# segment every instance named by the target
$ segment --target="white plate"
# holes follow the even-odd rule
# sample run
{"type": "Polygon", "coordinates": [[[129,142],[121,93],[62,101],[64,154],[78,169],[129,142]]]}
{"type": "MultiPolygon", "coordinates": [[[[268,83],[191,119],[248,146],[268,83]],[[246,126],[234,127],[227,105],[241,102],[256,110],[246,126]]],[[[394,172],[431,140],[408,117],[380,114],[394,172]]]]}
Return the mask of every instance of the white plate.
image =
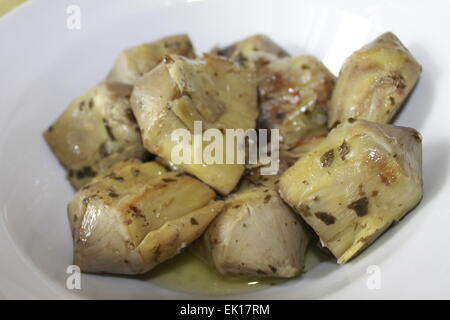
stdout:
{"type": "Polygon", "coordinates": [[[447,1],[260,1],[229,0],[225,1],[117,0],[79,0],[59,1],[41,0],[28,2],[0,19],[0,104],[1,108],[0,165],[0,296],[7,298],[190,298],[202,297],[162,289],[148,282],[117,277],[82,275],[82,289],[70,291],[66,287],[66,267],[71,264],[72,247],[65,207],[73,192],[65,178],[65,173],[42,139],[41,133],[64,109],[70,101],[104,77],[118,54],[123,48],[175,33],[186,32],[193,38],[197,52],[206,51],[216,44],[226,44],[254,33],[266,33],[294,54],[307,53],[317,55],[337,74],[344,57],[382,32],[390,30],[397,34],[423,66],[423,74],[418,85],[396,123],[416,128],[423,134],[425,194],[421,204],[398,225],[391,229],[359,257],[344,267],[325,262],[299,279],[261,291],[236,296],[232,298],[450,298],[450,227],[449,194],[450,110],[447,99],[450,86],[450,44],[444,36],[450,28],[447,1]],[[70,30],[66,28],[67,6],[77,4],[81,10],[81,30],[70,30]],[[369,289],[367,268],[372,265],[378,266],[381,273],[381,289],[369,289]]]}

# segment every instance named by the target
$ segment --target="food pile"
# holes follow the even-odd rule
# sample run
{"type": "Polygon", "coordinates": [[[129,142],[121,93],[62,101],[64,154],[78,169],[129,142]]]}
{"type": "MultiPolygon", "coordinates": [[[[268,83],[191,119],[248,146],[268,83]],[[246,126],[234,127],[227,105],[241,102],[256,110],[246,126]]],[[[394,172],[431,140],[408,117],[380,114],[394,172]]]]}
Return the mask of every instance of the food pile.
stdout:
{"type": "MultiPolygon", "coordinates": [[[[394,34],[385,33],[347,58],[337,78],[314,56],[292,56],[266,36],[256,35],[197,56],[188,35],[175,35],[127,49],[120,54],[107,78],[70,103],[66,110],[44,133],[47,143],[67,171],[69,180],[77,191],[67,207],[74,245],[74,262],[84,272],[127,274],[144,274],[160,263],[173,257],[196,240],[202,242],[211,265],[223,276],[245,275],[290,278],[302,273],[307,244],[313,238],[341,264],[349,261],[418,204],[422,196],[421,136],[415,129],[389,124],[417,82],[422,67],[394,34]],[[176,164],[171,159],[172,151],[178,144],[170,136],[176,129],[185,129],[193,133],[195,121],[201,121],[204,129],[217,129],[225,135],[226,129],[279,129],[279,172],[274,175],[260,175],[261,165],[188,163],[176,164]]],[[[232,150],[225,148],[223,157],[232,150]]],[[[193,155],[197,146],[191,145],[193,155]]]]}

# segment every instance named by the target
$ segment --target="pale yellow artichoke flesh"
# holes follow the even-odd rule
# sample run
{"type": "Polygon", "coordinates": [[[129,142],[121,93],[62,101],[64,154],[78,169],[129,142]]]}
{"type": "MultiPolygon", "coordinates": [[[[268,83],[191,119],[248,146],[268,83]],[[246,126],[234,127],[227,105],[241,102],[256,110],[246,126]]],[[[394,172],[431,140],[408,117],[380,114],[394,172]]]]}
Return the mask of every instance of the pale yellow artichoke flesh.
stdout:
{"type": "Polygon", "coordinates": [[[408,95],[415,85],[421,72],[421,66],[407,49],[393,33],[387,32],[351,55],[345,62],[339,74],[330,104],[328,124],[330,128],[350,118],[367,120],[380,123],[388,123],[395,115],[408,95]]]}
{"type": "Polygon", "coordinates": [[[262,127],[280,130],[281,142],[282,149],[289,149],[301,138],[327,133],[327,121],[328,105],[334,85],[335,77],[322,63],[312,56],[299,56],[297,57],[280,59],[272,62],[261,69],[258,74],[258,87],[261,112],[260,123],[262,127]]]}
{"type": "MultiPolygon", "coordinates": [[[[241,67],[227,59],[211,54],[206,54],[202,57],[195,60],[173,55],[167,58],[151,72],[140,79],[135,85],[131,100],[134,113],[140,126],[144,145],[149,151],[168,161],[172,161],[172,151],[180,143],[171,139],[172,133],[178,129],[187,129],[193,138],[194,121],[201,121],[203,130],[214,128],[220,130],[225,145],[226,139],[224,133],[226,129],[241,129],[245,130],[255,128],[257,115],[256,100],[256,87],[253,70],[241,67]]],[[[230,150],[223,148],[222,164],[215,164],[195,163],[192,157],[190,163],[174,163],[177,167],[197,177],[224,195],[230,193],[239,181],[244,169],[244,164],[225,164],[227,154],[230,150]]],[[[198,149],[191,138],[191,155],[198,154],[198,149]]],[[[203,150],[209,145],[206,141],[202,146],[203,150]]],[[[238,145],[232,150],[236,155],[238,145]]]]}
{"type": "Polygon", "coordinates": [[[419,134],[415,129],[382,124],[378,124],[362,120],[351,122],[345,122],[330,132],[327,138],[307,155],[301,158],[282,175],[279,185],[279,190],[282,197],[314,230],[320,238],[323,245],[329,249],[337,258],[339,263],[345,263],[376,239],[387,228],[393,223],[400,220],[404,215],[417,205],[422,196],[421,139],[419,134]]]}
{"type": "Polygon", "coordinates": [[[129,102],[132,87],[124,84],[105,82],[98,84],[81,96],[72,101],[68,107],[52,125],[44,133],[44,138],[56,156],[68,171],[69,180],[76,189],[83,186],[99,173],[103,172],[116,162],[133,157],[143,159],[147,153],[142,143],[140,133],[129,102]]]}
{"type": "Polygon", "coordinates": [[[222,201],[214,201],[215,192],[205,184],[189,176],[174,172],[169,172],[155,162],[142,163],[134,158],[113,165],[110,171],[96,178],[77,192],[67,208],[74,242],[74,263],[79,266],[83,272],[96,272],[130,274],[145,273],[159,263],[177,254],[180,250],[199,237],[210,222],[222,208],[222,201]]]}
{"type": "Polygon", "coordinates": [[[189,37],[184,34],[165,37],[152,42],[143,44],[129,48],[123,51],[116,60],[112,69],[108,75],[106,80],[130,84],[134,84],[141,76],[150,71],[159,64],[166,55],[173,54],[177,54],[191,58],[195,58],[195,55],[192,43],[189,37]]]}
{"type": "Polygon", "coordinates": [[[229,196],[225,201],[225,207],[218,217],[213,221],[206,231],[204,237],[205,245],[215,268],[223,275],[238,276],[264,276],[290,278],[299,275],[303,269],[305,252],[309,237],[301,222],[273,189],[264,187],[255,187],[242,190],[229,196]]]}

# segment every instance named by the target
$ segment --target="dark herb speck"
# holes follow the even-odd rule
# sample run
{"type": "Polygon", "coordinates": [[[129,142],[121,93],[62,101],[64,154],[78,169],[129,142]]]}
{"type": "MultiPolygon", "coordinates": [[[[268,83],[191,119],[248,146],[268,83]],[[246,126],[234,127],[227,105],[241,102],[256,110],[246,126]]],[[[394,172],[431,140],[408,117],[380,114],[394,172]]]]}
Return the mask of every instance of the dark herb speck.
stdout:
{"type": "Polygon", "coordinates": [[[358,217],[359,215],[360,217],[366,215],[368,212],[368,199],[367,197],[363,197],[353,202],[347,206],[347,208],[354,210],[358,217]]]}
{"type": "Polygon", "coordinates": [[[311,216],[310,207],[308,205],[304,204],[300,204],[298,207],[298,210],[301,215],[305,217],[311,216]]]}
{"type": "Polygon", "coordinates": [[[328,167],[331,166],[334,160],[334,151],[335,150],[331,149],[330,150],[323,154],[320,159],[321,166],[324,168],[324,167],[328,167]]]}
{"type": "Polygon", "coordinates": [[[82,169],[74,171],[74,173],[77,179],[81,179],[89,177],[93,177],[97,174],[96,173],[90,166],[86,166],[82,168],[82,169]]]}
{"type": "Polygon", "coordinates": [[[277,118],[275,119],[281,120],[285,118],[286,116],[286,114],[281,112],[277,112],[279,113],[276,113],[275,117],[277,118]]]}
{"type": "Polygon", "coordinates": [[[107,133],[108,137],[115,142],[116,138],[113,133],[111,127],[109,125],[108,120],[107,120],[103,118],[103,124],[107,133]]]}
{"type": "Polygon", "coordinates": [[[334,216],[326,212],[316,212],[314,215],[324,223],[327,225],[330,225],[335,223],[336,219],[334,216]]]}
{"type": "Polygon", "coordinates": [[[120,196],[115,192],[111,190],[108,195],[113,198],[116,198],[120,196]]]}
{"type": "Polygon", "coordinates": [[[413,139],[414,137],[415,141],[419,143],[422,142],[422,138],[420,134],[418,132],[414,132],[413,135],[413,139]]]}
{"type": "Polygon", "coordinates": [[[270,269],[273,273],[276,273],[277,272],[277,268],[273,267],[275,266],[269,265],[268,265],[270,269]]]}
{"type": "Polygon", "coordinates": [[[337,148],[339,153],[342,160],[345,160],[346,155],[350,152],[350,148],[347,144],[345,140],[344,140],[342,144],[337,148]]]}

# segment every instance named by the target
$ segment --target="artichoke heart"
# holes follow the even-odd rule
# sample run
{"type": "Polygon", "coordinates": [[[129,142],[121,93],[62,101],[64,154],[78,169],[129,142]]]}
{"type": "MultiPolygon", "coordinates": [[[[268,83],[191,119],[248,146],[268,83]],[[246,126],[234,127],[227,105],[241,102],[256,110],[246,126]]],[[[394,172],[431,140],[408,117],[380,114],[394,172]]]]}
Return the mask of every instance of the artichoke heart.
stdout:
{"type": "Polygon", "coordinates": [[[422,196],[421,139],[420,135],[415,129],[371,122],[363,120],[342,123],[330,132],[326,139],[308,154],[300,159],[282,175],[279,185],[280,196],[317,232],[323,245],[335,255],[339,263],[347,262],[372,242],[393,223],[398,221],[408,212],[416,206],[422,196]]]}
{"type": "Polygon", "coordinates": [[[224,195],[229,194],[239,181],[244,169],[244,165],[233,161],[226,161],[228,151],[236,155],[240,146],[236,142],[233,148],[226,148],[226,129],[240,129],[245,130],[255,128],[258,114],[256,104],[256,83],[253,71],[249,68],[240,66],[225,58],[210,54],[205,54],[200,58],[194,60],[175,55],[167,56],[163,62],[137,82],[132,93],[131,102],[135,114],[140,127],[144,145],[149,151],[167,161],[171,161],[181,169],[195,176],[224,195]],[[203,129],[214,129],[223,143],[223,155],[218,162],[210,163],[203,161],[195,161],[194,156],[200,153],[200,146],[203,151],[211,144],[203,141],[199,144],[195,144],[194,133],[194,125],[196,121],[201,122],[203,129]],[[172,157],[172,152],[181,142],[172,139],[172,134],[178,129],[188,130],[191,138],[188,144],[192,157],[182,163],[175,161],[172,157]]]}
{"type": "Polygon", "coordinates": [[[202,234],[204,230],[221,209],[223,205],[223,201],[214,201],[215,192],[203,183],[189,176],[174,172],[169,172],[155,162],[142,163],[134,158],[116,164],[105,174],[96,178],[77,192],[67,207],[74,243],[74,263],[84,272],[130,274],[137,274],[147,272],[159,263],[172,257],[202,234]]]}
{"type": "Polygon", "coordinates": [[[261,112],[260,121],[260,126],[271,129],[279,129],[282,149],[289,149],[301,138],[327,133],[328,104],[334,87],[335,77],[322,63],[312,56],[300,56],[280,59],[272,62],[261,69],[258,74],[258,88],[261,112]]]}
{"type": "Polygon", "coordinates": [[[116,60],[114,65],[107,77],[107,81],[114,81],[129,84],[133,84],[143,75],[151,70],[158,65],[165,56],[169,54],[177,54],[191,58],[195,58],[195,55],[192,43],[189,37],[185,34],[181,34],[162,38],[153,42],[143,44],[129,48],[123,51],[116,60]]]}
{"type": "Polygon", "coordinates": [[[230,195],[225,201],[225,207],[219,215],[210,225],[205,233],[204,238],[205,246],[217,271],[224,275],[234,275],[267,276],[289,278],[300,274],[303,269],[304,257],[309,237],[302,224],[288,206],[282,201],[277,192],[272,189],[264,187],[253,187],[230,195]]]}
{"type": "Polygon", "coordinates": [[[80,188],[98,174],[106,170],[116,162],[133,157],[143,159],[147,153],[143,146],[138,127],[129,103],[132,87],[128,85],[103,81],[95,86],[86,93],[73,101],[63,113],[44,133],[44,137],[54,153],[68,171],[69,180],[76,189],[80,188]]]}
{"type": "Polygon", "coordinates": [[[340,72],[330,103],[328,125],[332,127],[350,118],[367,120],[379,123],[388,123],[395,115],[404,101],[415,85],[421,72],[421,67],[408,50],[393,33],[388,32],[382,35],[347,58],[340,72]]]}

